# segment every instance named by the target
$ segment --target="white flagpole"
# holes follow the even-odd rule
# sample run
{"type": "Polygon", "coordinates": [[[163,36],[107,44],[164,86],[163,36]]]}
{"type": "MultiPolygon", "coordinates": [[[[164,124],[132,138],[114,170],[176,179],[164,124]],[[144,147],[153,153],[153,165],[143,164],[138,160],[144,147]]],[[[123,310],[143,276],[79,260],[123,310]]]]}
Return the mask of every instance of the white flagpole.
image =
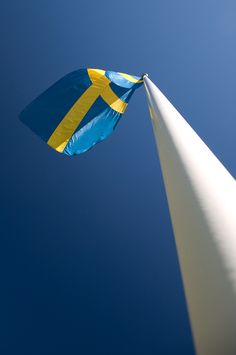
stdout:
{"type": "Polygon", "coordinates": [[[161,92],[148,77],[144,75],[144,81],[160,160],[178,254],[192,330],[197,355],[236,355],[236,183],[234,179],[195,132],[161,92]]]}

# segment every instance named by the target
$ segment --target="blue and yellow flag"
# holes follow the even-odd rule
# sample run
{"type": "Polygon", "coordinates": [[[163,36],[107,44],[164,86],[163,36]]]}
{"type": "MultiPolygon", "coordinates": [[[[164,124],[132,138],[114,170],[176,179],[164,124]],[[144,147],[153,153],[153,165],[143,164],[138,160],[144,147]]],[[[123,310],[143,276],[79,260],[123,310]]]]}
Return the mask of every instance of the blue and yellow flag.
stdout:
{"type": "Polygon", "coordinates": [[[129,100],[134,92],[143,82],[142,78],[121,73],[96,69],[80,69],[69,74],[62,78],[32,102],[21,112],[20,119],[24,123],[45,141],[50,146],[59,152],[71,155],[77,155],[91,149],[94,145],[103,140],[111,134],[125,110],[129,100]]]}

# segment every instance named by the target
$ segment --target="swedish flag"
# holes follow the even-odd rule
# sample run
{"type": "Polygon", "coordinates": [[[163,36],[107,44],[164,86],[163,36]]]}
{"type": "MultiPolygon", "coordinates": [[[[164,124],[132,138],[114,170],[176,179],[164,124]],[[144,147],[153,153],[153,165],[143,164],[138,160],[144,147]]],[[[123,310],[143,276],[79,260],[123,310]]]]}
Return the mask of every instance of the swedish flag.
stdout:
{"type": "Polygon", "coordinates": [[[141,77],[132,76],[127,74],[97,69],[80,69],[69,74],[62,78],[32,102],[21,112],[20,119],[38,135],[50,146],[59,152],[71,155],[77,155],[91,149],[94,145],[103,140],[110,135],[115,128],[126,108],[129,100],[134,92],[143,82],[141,77]]]}

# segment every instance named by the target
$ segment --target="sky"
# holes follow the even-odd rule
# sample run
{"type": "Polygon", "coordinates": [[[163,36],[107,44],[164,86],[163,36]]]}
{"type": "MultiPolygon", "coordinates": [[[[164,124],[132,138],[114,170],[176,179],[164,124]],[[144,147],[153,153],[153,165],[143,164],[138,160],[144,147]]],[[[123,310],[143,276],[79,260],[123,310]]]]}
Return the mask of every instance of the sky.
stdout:
{"type": "Polygon", "coordinates": [[[90,151],[77,157],[68,157],[52,150],[18,120],[18,113],[31,101],[59,78],[76,69],[88,67],[119,71],[137,75],[146,72],[176,107],[231,173],[235,178],[236,172],[235,150],[236,112],[235,100],[236,94],[236,1],[191,0],[169,1],[164,0],[130,1],[31,0],[9,1],[0,3],[1,77],[0,85],[1,97],[1,249],[0,353],[6,355],[66,355],[194,355],[194,349],[163,181],[146,100],[144,87],[137,90],[116,130],[109,138],[90,151]]]}

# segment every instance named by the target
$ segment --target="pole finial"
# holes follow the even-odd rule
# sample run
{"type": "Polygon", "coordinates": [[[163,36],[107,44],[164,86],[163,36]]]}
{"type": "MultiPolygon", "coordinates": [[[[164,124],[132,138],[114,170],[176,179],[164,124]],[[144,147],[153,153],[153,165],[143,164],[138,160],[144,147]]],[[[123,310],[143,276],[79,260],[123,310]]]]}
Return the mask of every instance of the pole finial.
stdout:
{"type": "Polygon", "coordinates": [[[142,75],[142,79],[144,79],[144,77],[148,77],[148,73],[143,73],[142,75]]]}

